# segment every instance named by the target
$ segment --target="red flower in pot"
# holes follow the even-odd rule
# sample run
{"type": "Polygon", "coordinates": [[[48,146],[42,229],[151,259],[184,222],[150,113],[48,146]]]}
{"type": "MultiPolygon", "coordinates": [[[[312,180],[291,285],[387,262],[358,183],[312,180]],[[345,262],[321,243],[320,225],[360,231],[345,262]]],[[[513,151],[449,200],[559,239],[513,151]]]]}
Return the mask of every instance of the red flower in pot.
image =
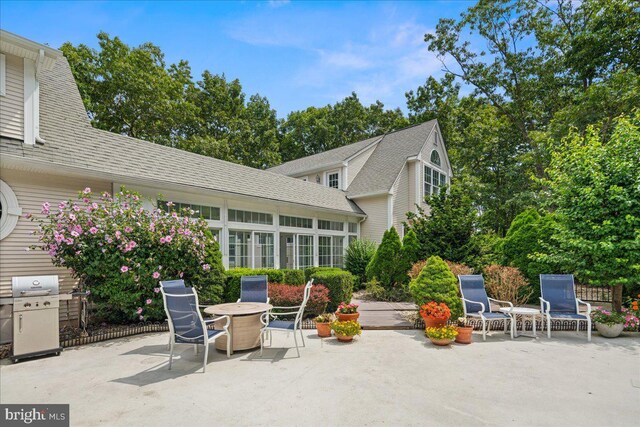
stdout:
{"type": "Polygon", "coordinates": [[[434,301],[425,304],[421,306],[420,313],[421,317],[424,319],[426,327],[440,327],[445,326],[451,315],[449,307],[444,303],[438,303],[434,301]]]}

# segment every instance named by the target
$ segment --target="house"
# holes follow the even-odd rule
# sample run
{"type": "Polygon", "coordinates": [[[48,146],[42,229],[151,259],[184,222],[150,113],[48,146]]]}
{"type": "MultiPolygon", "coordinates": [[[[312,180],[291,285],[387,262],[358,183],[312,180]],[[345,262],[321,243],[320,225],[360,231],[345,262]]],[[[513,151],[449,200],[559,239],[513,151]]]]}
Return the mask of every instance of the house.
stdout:
{"type": "Polygon", "coordinates": [[[429,207],[424,202],[425,196],[438,193],[441,188],[449,182],[452,176],[452,170],[437,121],[433,120],[324,152],[288,162],[270,169],[270,171],[344,191],[348,199],[356,203],[368,216],[361,224],[360,237],[379,242],[385,230],[393,226],[403,235],[403,223],[406,219],[407,212],[416,212],[419,205],[428,212],[429,207]]]}
{"type": "Polygon", "coordinates": [[[205,218],[220,244],[225,267],[282,268],[303,268],[311,266],[343,266],[343,252],[351,240],[363,237],[380,240],[383,231],[392,225],[400,227],[404,214],[450,178],[450,166],[437,124],[433,121],[285,164],[267,171],[259,170],[92,128],[68,63],[60,51],[1,30],[0,35],[0,166],[1,205],[0,230],[0,297],[11,296],[11,276],[57,273],[61,278],[61,291],[69,291],[75,283],[67,271],[53,267],[47,253],[24,250],[35,242],[32,223],[21,217],[22,212],[39,213],[44,201],[55,202],[75,197],[79,190],[88,187],[97,192],[117,192],[123,185],[146,196],[148,208],[161,207],[168,201],[192,207],[205,218]]]}

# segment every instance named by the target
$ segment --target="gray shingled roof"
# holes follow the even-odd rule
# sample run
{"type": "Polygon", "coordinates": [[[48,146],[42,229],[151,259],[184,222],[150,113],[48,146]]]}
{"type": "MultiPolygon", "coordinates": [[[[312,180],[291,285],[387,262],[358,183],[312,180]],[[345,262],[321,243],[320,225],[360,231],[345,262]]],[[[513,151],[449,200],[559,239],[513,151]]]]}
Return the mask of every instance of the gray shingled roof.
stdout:
{"type": "Polygon", "coordinates": [[[405,164],[408,158],[419,154],[430,133],[437,124],[437,120],[433,120],[386,134],[377,145],[375,150],[347,189],[347,195],[351,198],[372,194],[376,194],[389,191],[405,164]]]}
{"type": "Polygon", "coordinates": [[[75,81],[65,58],[59,58],[51,71],[42,71],[40,79],[40,133],[47,143],[27,148],[21,141],[3,139],[0,149],[4,161],[10,161],[11,155],[84,170],[91,176],[91,171],[127,177],[152,180],[156,182],[181,185],[309,206],[353,214],[363,213],[354,202],[348,200],[344,192],[272,172],[255,169],[212,158],[93,128],[88,119],[75,81]]]}
{"type": "Polygon", "coordinates": [[[344,161],[355,154],[380,140],[383,136],[376,136],[371,138],[309,156],[287,162],[267,170],[289,176],[295,176],[303,173],[334,166],[344,161]]]}

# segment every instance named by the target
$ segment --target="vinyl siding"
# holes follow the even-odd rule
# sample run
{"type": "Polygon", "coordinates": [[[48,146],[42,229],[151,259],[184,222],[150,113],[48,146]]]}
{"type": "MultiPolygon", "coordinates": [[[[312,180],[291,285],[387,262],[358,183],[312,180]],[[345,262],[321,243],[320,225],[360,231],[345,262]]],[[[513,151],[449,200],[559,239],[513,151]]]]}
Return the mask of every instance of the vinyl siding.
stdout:
{"type": "Polygon", "coordinates": [[[348,173],[346,189],[350,185],[353,180],[360,171],[375,149],[377,145],[374,145],[354,158],[348,162],[348,173]]]}
{"type": "Polygon", "coordinates": [[[355,201],[362,210],[368,214],[367,219],[361,224],[361,238],[375,241],[380,243],[383,235],[387,228],[388,204],[388,196],[386,195],[357,199],[355,201]]]}
{"type": "Polygon", "coordinates": [[[392,223],[402,238],[402,224],[406,219],[406,213],[410,210],[412,205],[409,198],[409,170],[412,165],[408,163],[401,171],[392,191],[393,193],[393,214],[392,223]]]}
{"type": "MultiPolygon", "coordinates": [[[[77,282],[66,269],[54,267],[48,254],[38,250],[25,251],[27,247],[37,243],[37,238],[30,233],[35,229],[34,223],[21,217],[13,231],[0,242],[0,297],[11,297],[11,280],[12,276],[37,275],[58,275],[60,279],[60,293],[69,292],[77,282]]],[[[40,210],[43,202],[48,201],[54,206],[60,201],[75,197],[79,191],[88,186],[95,191],[111,191],[110,183],[74,179],[55,176],[29,173],[3,169],[0,178],[13,189],[23,213],[32,213],[37,217],[41,217],[40,210]]],[[[66,302],[61,301],[60,320],[67,320],[66,302]]],[[[71,309],[72,317],[77,311],[71,309]]]]}
{"type": "Polygon", "coordinates": [[[24,114],[24,63],[22,58],[14,55],[5,54],[6,74],[6,96],[0,96],[0,135],[5,137],[23,140],[24,114]]]}

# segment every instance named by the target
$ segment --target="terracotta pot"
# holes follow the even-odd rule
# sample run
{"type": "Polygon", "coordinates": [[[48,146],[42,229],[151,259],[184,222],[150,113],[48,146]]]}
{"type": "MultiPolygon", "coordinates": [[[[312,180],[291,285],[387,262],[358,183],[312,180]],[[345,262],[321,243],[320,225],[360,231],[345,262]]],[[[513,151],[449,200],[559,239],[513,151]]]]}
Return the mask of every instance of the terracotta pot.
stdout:
{"type": "Polygon", "coordinates": [[[316,323],[317,332],[319,337],[330,337],[331,335],[331,330],[330,323],[316,323]]]}
{"type": "Polygon", "coordinates": [[[458,334],[455,340],[455,342],[462,344],[468,344],[472,343],[472,337],[473,327],[471,326],[467,326],[465,327],[459,327],[457,328],[458,332],[458,334]]]}
{"type": "Polygon", "coordinates": [[[425,326],[428,327],[441,327],[446,326],[448,319],[448,318],[443,320],[437,319],[430,317],[426,317],[425,320],[425,326]]]}
{"type": "Polygon", "coordinates": [[[359,313],[345,314],[337,313],[336,311],[336,315],[339,321],[349,321],[353,320],[354,321],[358,319],[359,317],[359,313]]]}
{"type": "Polygon", "coordinates": [[[353,336],[342,335],[340,334],[336,334],[337,339],[342,342],[350,342],[353,340],[353,336]]]}
{"type": "Polygon", "coordinates": [[[439,339],[429,338],[434,345],[443,346],[445,346],[450,345],[453,340],[451,339],[439,339]]]}

